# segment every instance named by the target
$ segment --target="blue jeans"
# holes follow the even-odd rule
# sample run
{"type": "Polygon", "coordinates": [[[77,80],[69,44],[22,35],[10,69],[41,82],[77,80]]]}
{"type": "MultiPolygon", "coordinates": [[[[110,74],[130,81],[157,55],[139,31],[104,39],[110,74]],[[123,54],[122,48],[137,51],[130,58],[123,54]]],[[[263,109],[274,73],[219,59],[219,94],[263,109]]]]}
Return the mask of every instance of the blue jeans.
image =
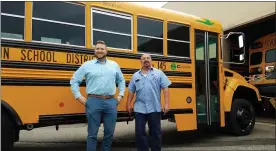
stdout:
{"type": "Polygon", "coordinates": [[[97,138],[98,130],[100,126],[101,122],[101,120],[103,121],[104,129],[104,133],[102,145],[102,151],[110,151],[113,136],[116,123],[117,115],[117,101],[115,98],[107,99],[103,99],[92,97],[88,97],[86,104],[86,114],[88,122],[88,126],[87,147],[87,151],[96,151],[97,145],[97,138]]]}
{"type": "Polygon", "coordinates": [[[136,142],[138,151],[149,151],[148,138],[145,129],[146,122],[148,122],[149,132],[149,141],[151,142],[150,147],[151,145],[151,151],[161,151],[162,142],[161,137],[161,114],[160,112],[156,112],[147,114],[137,113],[136,111],[135,116],[135,124],[136,142]]]}

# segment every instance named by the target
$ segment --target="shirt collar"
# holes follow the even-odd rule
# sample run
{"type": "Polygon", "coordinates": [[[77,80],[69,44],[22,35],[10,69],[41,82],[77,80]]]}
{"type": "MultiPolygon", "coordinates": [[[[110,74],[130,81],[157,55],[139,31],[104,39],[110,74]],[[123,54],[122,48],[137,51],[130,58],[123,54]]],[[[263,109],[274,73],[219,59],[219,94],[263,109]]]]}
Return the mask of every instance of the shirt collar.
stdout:
{"type": "MultiPolygon", "coordinates": [[[[155,69],[151,66],[150,70],[148,71],[153,71],[155,69]]],[[[141,74],[142,69],[142,68],[140,68],[139,72],[141,75],[142,73],[141,74]]]]}
{"type": "MultiPolygon", "coordinates": [[[[99,63],[100,65],[100,61],[96,58],[95,60],[95,64],[99,63]]],[[[105,64],[108,60],[109,59],[105,58],[104,62],[105,64]]]]}

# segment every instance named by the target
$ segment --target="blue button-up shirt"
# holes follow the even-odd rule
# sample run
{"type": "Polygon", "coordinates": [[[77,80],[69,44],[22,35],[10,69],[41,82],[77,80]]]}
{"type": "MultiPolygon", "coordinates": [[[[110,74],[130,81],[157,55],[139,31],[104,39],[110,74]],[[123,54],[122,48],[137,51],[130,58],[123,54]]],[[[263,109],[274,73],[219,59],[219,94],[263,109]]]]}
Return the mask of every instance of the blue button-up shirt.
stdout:
{"type": "Polygon", "coordinates": [[[134,105],[134,112],[137,112],[145,114],[153,112],[161,112],[161,89],[163,88],[167,88],[171,83],[171,82],[168,78],[162,71],[152,67],[147,74],[148,75],[143,75],[141,70],[135,72],[128,86],[128,90],[134,93],[136,92],[136,99],[134,105]]]}
{"type": "Polygon", "coordinates": [[[82,96],[79,90],[79,85],[83,80],[84,76],[85,77],[86,87],[86,93],[88,94],[105,95],[114,95],[116,91],[116,83],[118,84],[119,94],[119,95],[124,96],[125,86],[125,81],[119,65],[114,61],[106,59],[105,63],[101,63],[96,59],[83,63],[73,75],[70,81],[71,86],[71,90],[75,98],[76,99],[81,96],[82,96]]]}

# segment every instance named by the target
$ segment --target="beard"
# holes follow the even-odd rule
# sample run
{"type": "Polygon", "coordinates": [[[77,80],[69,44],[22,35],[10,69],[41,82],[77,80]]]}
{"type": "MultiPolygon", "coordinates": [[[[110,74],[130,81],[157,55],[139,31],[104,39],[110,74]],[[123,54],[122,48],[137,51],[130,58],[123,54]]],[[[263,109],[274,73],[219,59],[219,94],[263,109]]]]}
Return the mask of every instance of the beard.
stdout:
{"type": "Polygon", "coordinates": [[[101,53],[96,53],[95,56],[97,59],[103,59],[107,56],[105,54],[101,53]]]}
{"type": "Polygon", "coordinates": [[[146,61],[143,63],[145,67],[149,67],[150,66],[150,62],[148,61],[146,61]]]}

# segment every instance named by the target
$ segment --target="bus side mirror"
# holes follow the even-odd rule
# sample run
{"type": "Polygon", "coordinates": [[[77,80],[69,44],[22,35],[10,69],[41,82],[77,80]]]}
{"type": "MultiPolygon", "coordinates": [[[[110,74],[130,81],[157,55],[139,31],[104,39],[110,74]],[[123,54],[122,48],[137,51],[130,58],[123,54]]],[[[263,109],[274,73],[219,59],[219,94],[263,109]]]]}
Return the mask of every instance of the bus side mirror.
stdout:
{"type": "Polygon", "coordinates": [[[239,61],[243,61],[244,59],[244,54],[240,54],[239,57],[239,61]]]}
{"type": "Polygon", "coordinates": [[[238,39],[239,39],[239,48],[243,48],[244,46],[244,36],[242,35],[240,35],[238,39]]]}
{"type": "Polygon", "coordinates": [[[225,57],[224,55],[225,53],[228,59],[223,58],[223,63],[236,64],[244,64],[245,62],[245,37],[243,33],[239,32],[229,32],[228,34],[221,36],[221,40],[222,44],[221,43],[222,49],[222,56],[225,57]]]}

